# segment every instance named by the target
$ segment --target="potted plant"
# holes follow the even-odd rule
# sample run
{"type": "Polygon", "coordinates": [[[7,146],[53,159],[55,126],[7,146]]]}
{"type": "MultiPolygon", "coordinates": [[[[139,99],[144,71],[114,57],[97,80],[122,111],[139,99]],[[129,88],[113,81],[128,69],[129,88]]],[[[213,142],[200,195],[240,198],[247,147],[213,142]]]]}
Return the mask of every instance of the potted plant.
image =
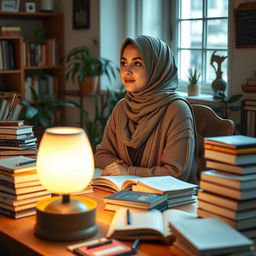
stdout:
{"type": "MultiPolygon", "coordinates": [[[[114,65],[112,61],[104,58],[94,56],[87,46],[83,45],[72,49],[64,58],[64,62],[66,65],[66,80],[71,79],[73,83],[77,82],[80,87],[81,94],[93,94],[97,91],[99,75],[100,76],[105,74],[109,80],[117,78],[117,74],[118,68],[114,65]]],[[[95,46],[97,44],[96,40],[91,40],[95,46]]]]}
{"type": "Polygon", "coordinates": [[[199,80],[199,79],[201,75],[197,67],[194,67],[194,69],[192,68],[191,67],[188,71],[188,78],[189,82],[188,89],[188,96],[196,96],[200,95],[200,85],[198,84],[199,80]]]}
{"type": "Polygon", "coordinates": [[[54,125],[59,122],[56,119],[56,110],[57,110],[64,106],[77,107],[81,112],[81,107],[76,103],[72,101],[60,100],[55,98],[51,96],[40,96],[36,94],[35,90],[31,87],[32,98],[31,102],[23,98],[22,103],[24,105],[24,109],[21,115],[21,119],[23,119],[26,124],[33,125],[35,130],[36,136],[40,139],[45,129],[54,125]]]}

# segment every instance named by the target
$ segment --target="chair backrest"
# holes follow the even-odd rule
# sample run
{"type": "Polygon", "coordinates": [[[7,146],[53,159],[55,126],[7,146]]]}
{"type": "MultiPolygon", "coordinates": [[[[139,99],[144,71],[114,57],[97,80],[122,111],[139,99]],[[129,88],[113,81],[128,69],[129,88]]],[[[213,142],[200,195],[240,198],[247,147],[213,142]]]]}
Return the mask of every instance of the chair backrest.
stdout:
{"type": "Polygon", "coordinates": [[[196,125],[197,134],[198,138],[198,142],[197,163],[197,177],[199,182],[200,176],[201,171],[205,170],[204,147],[204,137],[224,136],[233,135],[234,131],[234,122],[229,119],[224,119],[220,117],[209,107],[204,105],[196,104],[192,104],[196,125]]]}

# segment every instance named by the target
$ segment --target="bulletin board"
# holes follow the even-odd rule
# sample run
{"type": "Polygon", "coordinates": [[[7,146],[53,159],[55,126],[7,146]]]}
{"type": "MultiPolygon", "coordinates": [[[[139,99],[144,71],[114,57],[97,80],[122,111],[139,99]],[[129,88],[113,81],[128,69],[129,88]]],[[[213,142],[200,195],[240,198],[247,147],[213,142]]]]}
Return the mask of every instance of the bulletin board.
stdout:
{"type": "Polygon", "coordinates": [[[254,3],[245,3],[238,6],[238,8],[234,9],[235,34],[235,44],[236,48],[251,48],[256,47],[256,2],[254,3]]]}

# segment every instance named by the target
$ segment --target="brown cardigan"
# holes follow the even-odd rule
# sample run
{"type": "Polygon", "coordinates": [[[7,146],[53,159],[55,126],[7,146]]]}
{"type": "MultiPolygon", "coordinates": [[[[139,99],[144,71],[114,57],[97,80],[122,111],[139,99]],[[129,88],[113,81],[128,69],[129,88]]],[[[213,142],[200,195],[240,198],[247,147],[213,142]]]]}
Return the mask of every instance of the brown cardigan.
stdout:
{"type": "Polygon", "coordinates": [[[141,166],[133,166],[126,145],[117,136],[116,130],[120,129],[119,120],[120,114],[123,113],[123,101],[120,101],[116,106],[106,126],[101,144],[97,147],[97,151],[95,155],[95,161],[96,167],[104,169],[106,166],[117,160],[123,160],[128,166],[128,175],[149,176],[157,176],[170,175],[185,181],[193,183],[197,183],[196,179],[195,148],[195,137],[193,119],[190,108],[187,103],[182,100],[175,100],[169,104],[165,114],[156,128],[147,140],[143,155],[141,161],[141,166]]]}

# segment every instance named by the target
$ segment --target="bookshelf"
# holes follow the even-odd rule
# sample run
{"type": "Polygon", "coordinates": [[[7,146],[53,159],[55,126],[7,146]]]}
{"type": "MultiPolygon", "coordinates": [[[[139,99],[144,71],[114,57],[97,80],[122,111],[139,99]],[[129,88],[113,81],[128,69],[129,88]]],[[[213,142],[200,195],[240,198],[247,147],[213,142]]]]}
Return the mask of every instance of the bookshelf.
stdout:
{"type": "Polygon", "coordinates": [[[42,75],[46,75],[54,77],[53,84],[55,93],[57,98],[61,98],[61,92],[64,91],[65,79],[65,70],[64,65],[59,64],[59,61],[53,64],[46,64],[42,63],[38,65],[27,65],[26,60],[28,52],[25,50],[26,42],[30,42],[33,41],[33,32],[37,26],[42,25],[45,29],[45,39],[54,39],[58,42],[57,55],[60,57],[64,56],[64,27],[63,14],[59,13],[54,13],[38,12],[34,13],[20,12],[0,12],[0,26],[10,25],[22,27],[20,35],[10,36],[0,36],[0,41],[6,40],[12,43],[15,62],[15,67],[12,69],[0,69],[0,98],[10,98],[14,92],[17,93],[19,100],[25,98],[26,85],[25,81],[28,76],[42,75]]]}

